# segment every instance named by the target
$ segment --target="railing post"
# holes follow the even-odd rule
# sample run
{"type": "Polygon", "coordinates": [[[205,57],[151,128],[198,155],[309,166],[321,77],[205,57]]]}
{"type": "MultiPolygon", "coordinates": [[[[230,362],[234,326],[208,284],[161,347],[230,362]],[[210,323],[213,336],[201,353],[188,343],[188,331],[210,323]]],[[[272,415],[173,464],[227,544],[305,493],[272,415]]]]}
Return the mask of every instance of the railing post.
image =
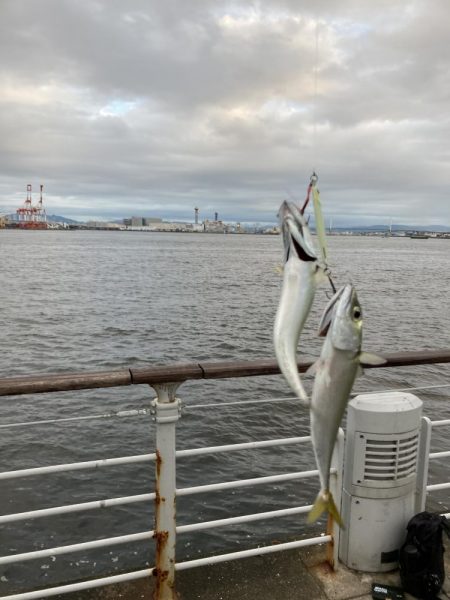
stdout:
{"type": "Polygon", "coordinates": [[[426,503],[429,462],[432,428],[432,423],[429,418],[423,416],[421,419],[421,423],[419,443],[417,463],[417,473],[415,497],[415,503],[414,512],[416,513],[424,511],[426,503]]]}
{"type": "MultiPolygon", "coordinates": [[[[330,477],[330,489],[338,509],[341,513],[341,504],[343,480],[344,451],[345,447],[345,437],[343,429],[340,428],[337,436],[332,458],[331,468],[336,470],[330,477]]],[[[327,544],[327,561],[335,571],[338,567],[338,559],[340,536],[340,527],[330,515],[327,524],[327,534],[332,536],[332,541],[327,544]]]]}
{"type": "Polygon", "coordinates": [[[176,425],[180,415],[180,401],[175,397],[175,393],[180,383],[167,383],[153,386],[157,394],[152,403],[156,425],[156,444],[155,523],[156,557],[155,561],[156,573],[155,571],[156,581],[154,599],[159,600],[176,600],[175,585],[176,522],[176,460],[175,456],[176,444],[176,425]]]}

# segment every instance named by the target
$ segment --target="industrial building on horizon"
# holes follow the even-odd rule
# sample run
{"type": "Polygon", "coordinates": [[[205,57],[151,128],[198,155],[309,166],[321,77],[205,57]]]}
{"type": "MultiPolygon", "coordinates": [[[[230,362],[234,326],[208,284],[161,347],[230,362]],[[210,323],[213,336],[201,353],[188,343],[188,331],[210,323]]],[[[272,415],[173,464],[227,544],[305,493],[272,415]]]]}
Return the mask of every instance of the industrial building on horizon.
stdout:
{"type": "Polygon", "coordinates": [[[16,213],[12,219],[8,219],[4,218],[4,225],[6,226],[24,229],[47,229],[48,227],[46,211],[43,205],[43,184],[40,185],[40,197],[37,203],[33,205],[32,200],[32,184],[27,184],[27,195],[23,205],[16,210],[16,213]]]}
{"type": "Polygon", "coordinates": [[[123,219],[123,228],[134,231],[173,231],[196,232],[219,233],[243,233],[240,223],[234,224],[226,224],[218,218],[218,212],[214,212],[214,220],[205,219],[199,224],[199,207],[194,207],[194,223],[178,222],[168,222],[164,221],[160,218],[135,216],[123,219]]]}

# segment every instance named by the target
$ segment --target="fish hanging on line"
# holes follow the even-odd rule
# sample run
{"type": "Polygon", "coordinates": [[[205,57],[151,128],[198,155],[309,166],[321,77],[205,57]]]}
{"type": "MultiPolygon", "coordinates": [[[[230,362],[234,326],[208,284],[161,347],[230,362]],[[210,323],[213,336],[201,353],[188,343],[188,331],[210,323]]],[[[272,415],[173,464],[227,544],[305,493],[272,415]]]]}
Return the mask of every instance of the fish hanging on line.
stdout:
{"type": "Polygon", "coordinates": [[[290,387],[304,405],[308,406],[309,402],[298,372],[296,353],[300,335],[311,308],[315,293],[317,282],[326,279],[323,269],[319,263],[307,222],[295,204],[284,201],[279,209],[279,215],[284,247],[284,261],[282,289],[274,324],[274,347],[278,364],[290,387]]]}
{"type": "Polygon", "coordinates": [[[361,363],[375,365],[385,364],[385,359],[375,355],[361,352],[363,320],[361,307],[355,289],[350,283],[338,290],[325,309],[319,327],[319,335],[326,336],[320,357],[306,373],[315,374],[310,406],[310,422],[312,442],[319,475],[321,488],[314,505],[309,514],[308,521],[312,522],[318,519],[324,511],[329,512],[339,525],[344,526],[329,487],[332,455],[340,423],[344,414],[355,378],[362,373],[361,363]]]}

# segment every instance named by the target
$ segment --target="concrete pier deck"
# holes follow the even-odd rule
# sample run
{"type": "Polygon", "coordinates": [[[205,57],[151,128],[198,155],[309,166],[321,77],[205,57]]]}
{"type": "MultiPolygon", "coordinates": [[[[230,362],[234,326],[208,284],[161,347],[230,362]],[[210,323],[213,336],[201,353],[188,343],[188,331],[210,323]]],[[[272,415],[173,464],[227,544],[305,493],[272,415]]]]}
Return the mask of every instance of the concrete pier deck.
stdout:
{"type": "MultiPolygon", "coordinates": [[[[309,549],[298,549],[193,569],[180,572],[177,576],[177,590],[180,600],[371,600],[372,582],[401,586],[398,571],[379,574],[360,573],[349,569],[341,565],[337,571],[333,572],[325,561],[325,547],[313,547],[309,549]]],[[[58,596],[58,600],[151,600],[153,593],[153,580],[141,580],[120,585],[98,588],[89,592],[68,594],[58,596]]],[[[450,546],[447,539],[445,559],[447,575],[442,598],[450,597],[450,546]]],[[[413,597],[405,593],[405,598],[409,600],[413,597]]]]}

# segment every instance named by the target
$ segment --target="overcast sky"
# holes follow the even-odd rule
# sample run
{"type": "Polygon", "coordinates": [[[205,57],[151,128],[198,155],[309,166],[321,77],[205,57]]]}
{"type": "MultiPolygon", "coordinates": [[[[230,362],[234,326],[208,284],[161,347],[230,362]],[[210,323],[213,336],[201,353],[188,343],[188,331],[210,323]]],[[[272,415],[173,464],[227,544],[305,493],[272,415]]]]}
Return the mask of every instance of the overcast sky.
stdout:
{"type": "Polygon", "coordinates": [[[324,211],[334,224],[405,223],[450,225],[450,2],[444,0],[280,0],[253,2],[214,0],[0,0],[0,213],[14,210],[23,202],[27,183],[45,185],[46,211],[78,219],[113,219],[137,214],[192,221],[196,205],[202,218],[212,218],[216,210],[224,221],[275,221],[279,203],[286,198],[302,200],[313,168],[318,171],[324,211]]]}

